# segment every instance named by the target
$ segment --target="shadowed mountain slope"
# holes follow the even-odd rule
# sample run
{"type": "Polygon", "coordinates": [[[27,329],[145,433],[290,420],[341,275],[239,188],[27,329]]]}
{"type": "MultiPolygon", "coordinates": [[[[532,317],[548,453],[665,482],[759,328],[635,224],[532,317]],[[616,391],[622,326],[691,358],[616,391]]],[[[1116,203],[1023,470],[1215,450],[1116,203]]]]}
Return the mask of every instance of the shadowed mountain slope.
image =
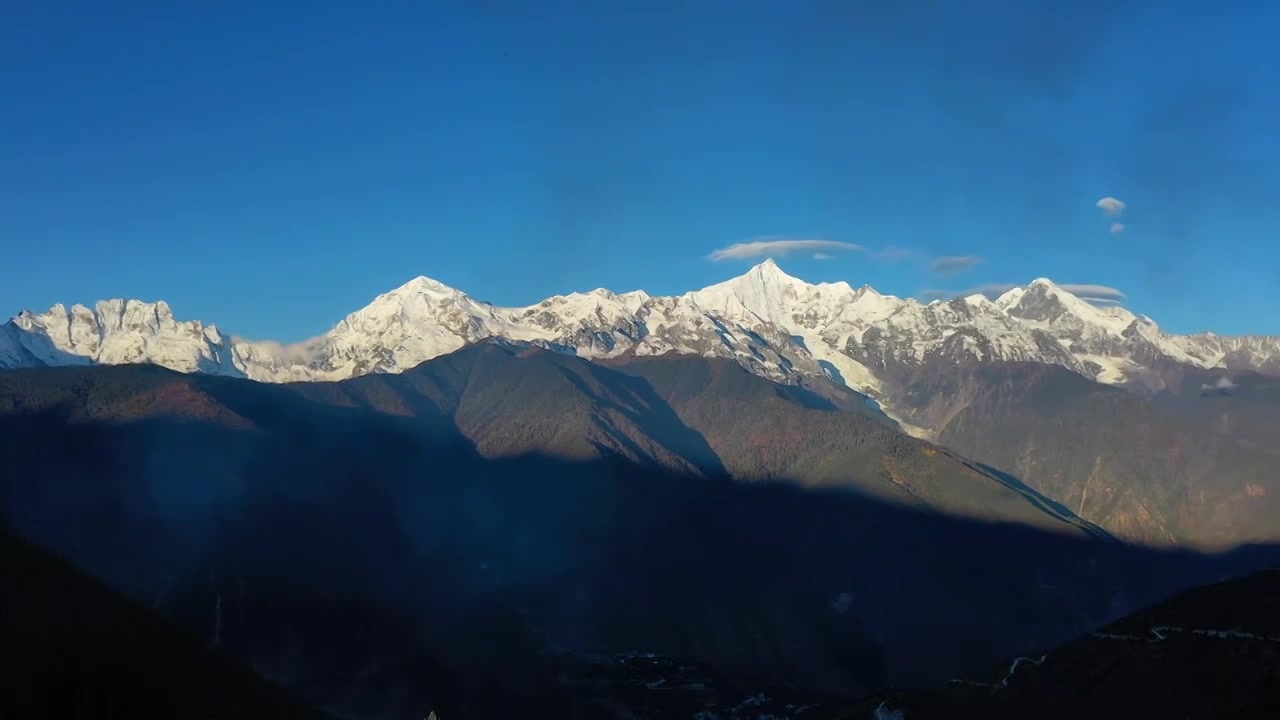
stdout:
{"type": "Polygon", "coordinates": [[[666,356],[632,359],[619,369],[644,378],[689,426],[703,435],[737,478],[788,478],[812,487],[856,487],[875,496],[932,510],[997,521],[1011,520],[1043,527],[1060,528],[1064,522],[1080,531],[1105,537],[1103,530],[1090,525],[1010,476],[990,470],[947,449],[911,437],[863,414],[840,411],[828,400],[803,388],[775,384],[752,374],[733,363],[717,359],[666,356]]]}
{"type": "Polygon", "coordinates": [[[1020,522],[1067,532],[1100,532],[1026,487],[949,451],[905,435],[862,413],[839,411],[831,401],[803,388],[777,384],[752,374],[730,361],[683,356],[637,359],[615,368],[536,348],[487,343],[467,347],[398,375],[371,375],[337,383],[257,384],[224,377],[175,374],[153,366],[49,369],[0,374],[0,410],[72,407],[75,417],[113,419],[156,417],[199,417],[229,427],[312,432],[322,439],[371,417],[383,425],[394,424],[428,442],[471,445],[486,458],[538,453],[569,460],[616,460],[683,473],[743,480],[782,479],[811,486],[853,488],[877,497],[982,519],[1020,522]]]}
{"type": "MultiPolygon", "coordinates": [[[[786,477],[786,463],[762,482],[724,476],[704,454],[693,471],[663,468],[658,448],[715,453],[727,440],[699,419],[697,393],[678,394],[673,383],[516,348],[483,345],[407,373],[333,384],[271,385],[133,366],[16,371],[0,375],[0,450],[5,526],[67,558],[313,704],[357,716],[420,718],[434,708],[445,718],[492,711],[507,697],[557,704],[538,689],[555,686],[566,658],[589,658],[638,651],[704,664],[741,687],[778,685],[854,696],[884,685],[938,682],[988,667],[1002,658],[1061,643],[1181,587],[1264,565],[1267,552],[1209,556],[1131,548],[1052,516],[1039,529],[1019,522],[991,523],[885,498],[876,488],[897,486],[891,474],[871,475],[874,444],[833,432],[831,442],[851,442],[852,473],[842,481],[786,477]],[[574,462],[544,454],[484,451],[485,438],[505,439],[499,418],[536,399],[546,382],[587,396],[558,407],[593,410],[602,405],[652,451],[646,461],[542,427],[527,440],[495,447],[541,448],[548,436],[595,449],[600,459],[574,462]],[[507,386],[481,380],[490,361],[507,386]],[[514,379],[530,361],[535,384],[514,379]]],[[[950,455],[910,441],[880,450],[892,459],[900,446],[919,456],[904,483],[922,496],[938,482],[967,483],[964,496],[1031,500],[950,455]]],[[[813,433],[844,415],[785,399],[773,416],[813,433]]],[[[670,370],[676,379],[716,370],[713,364],[670,370]]],[[[856,432],[890,432],[862,417],[856,432]]],[[[593,434],[600,426],[590,421],[572,426],[593,434]]],[[[764,399],[743,389],[749,406],[764,399]]]]}
{"type": "Polygon", "coordinates": [[[1280,453],[1280,378],[1252,373],[1226,373],[1188,368],[1177,368],[1178,373],[1168,372],[1166,389],[1152,397],[1152,404],[1166,413],[1199,423],[1213,433],[1232,438],[1251,450],[1264,452],[1275,456],[1280,453]]]}
{"type": "Polygon", "coordinates": [[[1280,416],[1280,406],[1269,406],[1260,396],[1237,399],[1214,392],[1202,398],[1198,382],[1192,396],[1164,394],[1150,398],[1092,382],[1060,368],[1031,364],[991,364],[941,371],[919,379],[910,388],[918,419],[940,427],[937,441],[968,456],[1013,475],[1081,517],[1123,537],[1148,543],[1222,546],[1251,541],[1266,541],[1280,535],[1280,476],[1275,473],[1274,455],[1262,442],[1269,433],[1264,418],[1280,416]],[[1247,425],[1251,434],[1213,426],[1216,421],[1247,425]],[[1244,416],[1230,415],[1239,406],[1244,416]]]}

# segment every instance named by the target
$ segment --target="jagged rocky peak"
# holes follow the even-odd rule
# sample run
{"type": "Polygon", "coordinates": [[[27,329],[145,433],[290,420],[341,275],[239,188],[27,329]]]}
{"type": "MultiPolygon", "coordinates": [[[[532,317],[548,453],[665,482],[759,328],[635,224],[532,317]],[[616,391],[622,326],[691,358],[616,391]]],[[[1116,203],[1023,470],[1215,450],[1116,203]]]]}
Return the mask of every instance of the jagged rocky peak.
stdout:
{"type": "Polygon", "coordinates": [[[930,304],[932,312],[941,317],[949,317],[959,320],[971,319],[981,314],[991,312],[993,308],[992,301],[980,294],[965,296],[959,296],[946,300],[936,300],[930,304]],[[939,306],[946,308],[943,311],[939,306]]]}
{"type": "Polygon", "coordinates": [[[43,314],[23,311],[13,318],[14,324],[25,330],[31,331],[39,328],[71,337],[89,335],[101,336],[111,331],[151,331],[174,330],[199,331],[205,327],[203,323],[197,320],[181,322],[177,320],[170,305],[162,300],[154,302],[117,298],[97,301],[92,308],[81,304],[74,304],[69,308],[62,304],[56,304],[43,314]]]}
{"type": "Polygon", "coordinates": [[[1067,317],[1074,323],[1079,322],[1097,325],[1117,332],[1134,319],[1133,314],[1119,307],[1102,308],[1045,278],[1036,278],[1020,293],[1011,290],[995,303],[1012,316],[1031,321],[1052,322],[1067,317]]]}
{"type": "MultiPolygon", "coordinates": [[[[1086,303],[1090,302],[1067,287],[1082,287],[1080,286],[1069,286],[1065,287],[1045,277],[1040,277],[1033,280],[1023,288],[1013,288],[999,297],[1008,298],[1007,302],[1010,306],[1026,302],[1034,298],[1053,298],[1064,304],[1071,305],[1078,303],[1086,303]]],[[[998,304],[1001,299],[997,299],[998,304]]]]}
{"type": "Polygon", "coordinates": [[[1069,308],[1062,293],[1050,280],[1039,278],[1028,285],[1025,291],[1006,307],[1006,311],[1011,315],[1027,320],[1046,321],[1052,320],[1068,312],[1069,308]]]}

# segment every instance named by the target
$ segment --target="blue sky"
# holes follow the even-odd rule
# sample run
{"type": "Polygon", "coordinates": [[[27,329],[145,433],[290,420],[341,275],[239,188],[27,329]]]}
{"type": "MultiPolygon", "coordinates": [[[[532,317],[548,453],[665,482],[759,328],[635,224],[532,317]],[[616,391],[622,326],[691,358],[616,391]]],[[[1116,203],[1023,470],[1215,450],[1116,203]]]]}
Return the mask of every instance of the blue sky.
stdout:
{"type": "Polygon", "coordinates": [[[180,318],[202,318],[240,335],[289,341],[316,335],[381,292],[425,274],[498,304],[527,304],[551,294],[599,287],[677,293],[736,275],[761,257],[708,259],[716,250],[752,241],[813,240],[852,244],[777,256],[786,271],[813,281],[843,279],[903,296],[1027,282],[1036,277],[1118,289],[1131,306],[1174,332],[1280,333],[1280,52],[1280,3],[1096,0],[1052,3],[822,0],[547,2],[258,3],[50,2],[6,4],[0,30],[0,242],[9,271],[0,285],[0,313],[119,296],[169,300],[180,318]],[[1116,219],[1094,204],[1107,196],[1126,203],[1116,219]]]}

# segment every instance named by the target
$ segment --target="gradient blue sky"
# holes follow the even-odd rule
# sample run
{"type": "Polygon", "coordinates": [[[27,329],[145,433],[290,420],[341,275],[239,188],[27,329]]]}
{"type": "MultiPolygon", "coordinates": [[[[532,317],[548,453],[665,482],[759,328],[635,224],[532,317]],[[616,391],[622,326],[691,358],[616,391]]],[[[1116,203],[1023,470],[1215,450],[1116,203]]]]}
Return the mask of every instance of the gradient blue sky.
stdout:
{"type": "Polygon", "coordinates": [[[786,271],[813,281],[841,279],[901,295],[1051,279],[1119,288],[1130,306],[1178,332],[1280,333],[1280,2],[1174,0],[978,1],[517,2],[7,2],[0,0],[0,240],[5,264],[0,313],[119,296],[169,300],[180,318],[202,318],[243,336],[291,341],[318,334],[377,295],[421,273],[498,304],[527,304],[551,294],[599,287],[678,293],[735,275],[760,258],[708,260],[713,250],[759,238],[820,239],[859,245],[817,261],[809,250],[778,258],[786,271]],[[937,257],[981,257],[968,271],[948,276],[930,269],[937,257]],[[1121,235],[1094,202],[1107,195],[1126,202],[1121,235]]]}

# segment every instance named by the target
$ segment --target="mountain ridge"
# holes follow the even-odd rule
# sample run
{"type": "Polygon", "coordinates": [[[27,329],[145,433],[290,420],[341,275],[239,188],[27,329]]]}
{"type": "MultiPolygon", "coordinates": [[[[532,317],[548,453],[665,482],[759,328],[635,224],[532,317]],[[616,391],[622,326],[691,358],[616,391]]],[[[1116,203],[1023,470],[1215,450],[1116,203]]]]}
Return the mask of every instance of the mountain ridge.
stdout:
{"type": "Polygon", "coordinates": [[[619,461],[689,476],[747,481],[785,480],[816,488],[843,488],[930,509],[1097,536],[1098,532],[1073,515],[1054,511],[1040,498],[948,450],[902,434],[870,414],[844,411],[815,392],[768,381],[725,359],[675,356],[636,360],[614,367],[538,348],[480,343],[431,360],[403,373],[363,376],[337,382],[258,384],[241,378],[179,373],[153,364],[29,369],[0,375],[0,413],[37,413],[77,407],[71,421],[127,422],[147,418],[188,417],[236,430],[301,425],[326,433],[341,432],[357,410],[386,422],[404,420],[435,444],[464,443],[489,460],[539,453],[573,461],[619,461]],[[307,417],[262,413],[263,405],[288,408],[311,402],[307,417]]]}
{"type": "Polygon", "coordinates": [[[992,299],[979,294],[925,303],[839,282],[811,284],[785,273],[773,260],[766,260],[737,277],[677,296],[654,296],[642,290],[620,293],[602,289],[553,296],[526,307],[497,307],[423,275],[416,277],[346,316],[324,335],[298,344],[242,340],[200,320],[179,321],[165,301],[105,300],[90,307],[56,305],[45,313],[22,312],[0,327],[0,368],[150,362],[176,370],[243,377],[266,382],[335,380],[362,375],[400,371],[490,337],[531,344],[594,360],[672,353],[730,359],[757,375],[789,384],[823,376],[873,399],[907,431],[926,436],[937,428],[918,428],[903,420],[901,393],[912,377],[939,365],[1010,361],[1058,365],[1097,382],[1150,393],[1166,388],[1165,376],[1182,366],[1221,371],[1226,382],[1237,372],[1280,374],[1280,336],[1167,335],[1152,319],[1117,306],[1100,307],[1041,277],[992,299]]]}

